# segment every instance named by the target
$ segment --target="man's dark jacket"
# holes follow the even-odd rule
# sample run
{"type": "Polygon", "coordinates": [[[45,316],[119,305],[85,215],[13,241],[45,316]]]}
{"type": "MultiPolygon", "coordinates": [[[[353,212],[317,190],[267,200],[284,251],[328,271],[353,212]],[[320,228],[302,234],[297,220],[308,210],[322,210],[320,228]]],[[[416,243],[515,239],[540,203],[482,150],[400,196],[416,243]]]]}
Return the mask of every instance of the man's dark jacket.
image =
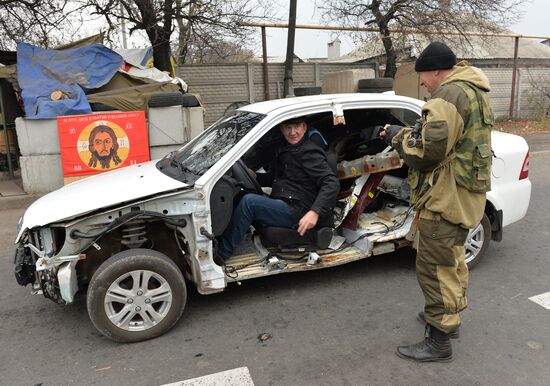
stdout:
{"type": "Polygon", "coordinates": [[[340,185],[334,171],[330,168],[325,151],[309,139],[306,135],[298,144],[294,145],[287,144],[278,150],[271,172],[267,174],[258,174],[258,181],[264,186],[272,182],[272,189],[271,198],[281,199],[291,206],[293,220],[297,223],[306,212],[312,210],[319,214],[319,220],[316,226],[325,226],[332,225],[332,210],[335,204],[340,185]]]}

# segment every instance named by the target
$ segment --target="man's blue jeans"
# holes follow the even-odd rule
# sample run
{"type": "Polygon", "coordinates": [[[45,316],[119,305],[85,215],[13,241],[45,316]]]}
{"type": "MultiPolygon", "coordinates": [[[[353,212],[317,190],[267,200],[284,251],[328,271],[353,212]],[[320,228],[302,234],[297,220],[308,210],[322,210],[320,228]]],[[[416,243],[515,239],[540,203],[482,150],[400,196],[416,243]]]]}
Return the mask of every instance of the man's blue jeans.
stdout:
{"type": "Polygon", "coordinates": [[[267,196],[263,196],[256,194],[250,193],[243,196],[233,213],[230,223],[218,241],[218,253],[222,258],[227,259],[232,255],[234,250],[242,241],[251,224],[254,224],[263,227],[274,226],[272,227],[297,228],[297,223],[291,218],[291,208],[287,203],[279,199],[274,199],[267,196]]]}

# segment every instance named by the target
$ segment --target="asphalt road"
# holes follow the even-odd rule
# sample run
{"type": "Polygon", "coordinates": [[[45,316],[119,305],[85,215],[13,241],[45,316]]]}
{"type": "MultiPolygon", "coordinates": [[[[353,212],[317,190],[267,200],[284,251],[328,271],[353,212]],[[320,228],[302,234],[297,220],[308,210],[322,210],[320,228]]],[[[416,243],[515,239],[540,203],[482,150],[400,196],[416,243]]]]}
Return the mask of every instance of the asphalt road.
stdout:
{"type": "Polygon", "coordinates": [[[530,175],[533,185],[531,206],[525,219],[506,228],[503,242],[491,244],[488,254],[471,273],[469,293],[470,306],[464,313],[460,340],[453,341],[455,361],[444,364],[418,364],[400,359],[393,353],[398,344],[422,339],[423,327],[414,318],[424,303],[414,275],[414,256],[410,253],[384,255],[328,270],[282,275],[244,282],[220,294],[202,296],[191,290],[183,318],[170,333],[154,340],[135,344],[115,344],[96,332],[87,316],[85,303],[82,299],[72,306],[59,306],[17,285],[14,279],[12,261],[16,223],[23,210],[3,210],[0,220],[0,287],[2,291],[0,309],[0,385],[161,385],[244,366],[248,367],[255,385],[546,385],[550,378],[550,311],[529,300],[531,296],[549,292],[550,206],[550,156],[540,156],[531,158],[530,175]],[[270,339],[260,343],[258,336],[263,333],[271,334],[270,339]]]}
{"type": "Polygon", "coordinates": [[[540,133],[538,134],[528,134],[523,136],[526,140],[528,144],[531,153],[539,153],[537,152],[546,153],[550,150],[550,133],[540,133]]]}

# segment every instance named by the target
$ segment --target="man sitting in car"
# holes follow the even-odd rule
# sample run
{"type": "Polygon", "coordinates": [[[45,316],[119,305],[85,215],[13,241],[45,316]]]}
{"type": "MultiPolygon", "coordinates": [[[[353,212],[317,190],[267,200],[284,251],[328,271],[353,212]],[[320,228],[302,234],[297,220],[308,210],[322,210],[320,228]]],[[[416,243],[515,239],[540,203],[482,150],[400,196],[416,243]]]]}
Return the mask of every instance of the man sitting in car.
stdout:
{"type": "Polygon", "coordinates": [[[235,209],[230,223],[218,241],[218,249],[215,260],[220,265],[232,255],[235,248],[240,244],[249,228],[253,224],[264,227],[280,227],[294,229],[302,236],[308,230],[318,226],[328,226],[332,224],[332,212],[339,189],[339,182],[333,170],[329,165],[325,151],[313,142],[306,133],[308,129],[304,118],[295,118],[281,123],[280,128],[287,144],[278,150],[270,172],[257,174],[258,182],[263,186],[272,186],[272,191],[270,196],[251,193],[244,195],[235,209]]]}

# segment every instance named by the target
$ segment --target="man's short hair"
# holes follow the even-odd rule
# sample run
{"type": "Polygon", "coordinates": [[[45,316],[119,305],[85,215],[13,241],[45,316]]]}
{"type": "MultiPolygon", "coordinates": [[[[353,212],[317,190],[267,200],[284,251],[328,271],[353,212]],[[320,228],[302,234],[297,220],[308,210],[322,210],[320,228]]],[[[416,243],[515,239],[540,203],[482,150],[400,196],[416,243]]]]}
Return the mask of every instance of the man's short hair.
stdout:
{"type": "Polygon", "coordinates": [[[306,124],[307,123],[304,117],[297,117],[286,120],[280,124],[282,125],[298,124],[302,123],[306,124]]]}

